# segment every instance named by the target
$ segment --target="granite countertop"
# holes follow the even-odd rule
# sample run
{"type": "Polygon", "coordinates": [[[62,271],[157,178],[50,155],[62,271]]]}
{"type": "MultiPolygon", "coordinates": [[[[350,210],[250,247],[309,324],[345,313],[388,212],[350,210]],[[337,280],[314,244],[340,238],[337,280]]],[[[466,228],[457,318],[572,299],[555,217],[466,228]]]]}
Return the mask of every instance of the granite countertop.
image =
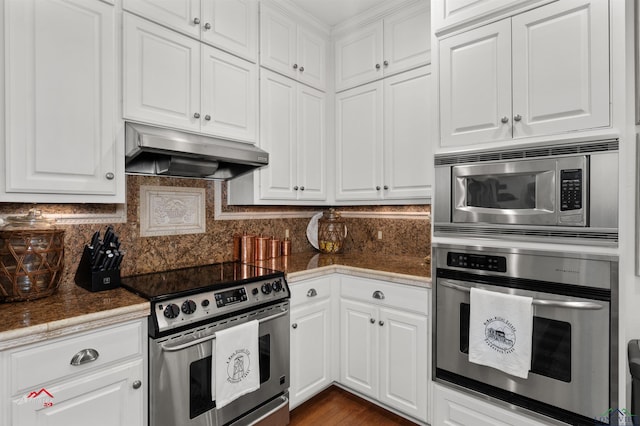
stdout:
{"type": "Polygon", "coordinates": [[[431,264],[423,257],[381,255],[357,253],[341,254],[323,254],[316,252],[305,252],[256,262],[257,265],[285,272],[290,283],[297,280],[310,278],[333,272],[359,276],[366,278],[381,279],[393,282],[431,288],[431,264]]]}
{"type": "Polygon", "coordinates": [[[25,344],[32,343],[133,319],[147,317],[150,312],[150,305],[148,301],[122,288],[98,292],[91,292],[72,283],[62,283],[57,292],[48,297],[31,301],[25,301],[9,303],[0,303],[0,350],[25,344]]]}

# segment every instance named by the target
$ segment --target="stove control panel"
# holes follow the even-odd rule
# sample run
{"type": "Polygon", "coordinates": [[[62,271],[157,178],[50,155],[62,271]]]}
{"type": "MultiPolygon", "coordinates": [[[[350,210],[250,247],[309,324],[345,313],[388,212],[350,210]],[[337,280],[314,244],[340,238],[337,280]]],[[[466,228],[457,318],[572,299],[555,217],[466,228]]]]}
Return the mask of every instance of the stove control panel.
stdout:
{"type": "Polygon", "coordinates": [[[481,270],[497,272],[507,272],[507,264],[506,257],[501,256],[483,255],[463,253],[453,252],[447,252],[447,266],[469,269],[481,270]]]}
{"type": "Polygon", "coordinates": [[[216,291],[205,291],[187,296],[174,298],[160,302],[152,302],[153,317],[158,326],[158,330],[162,332],[193,323],[208,319],[214,319],[219,316],[266,303],[282,300],[290,297],[289,288],[284,278],[279,277],[270,279],[266,279],[231,287],[216,291]]]}

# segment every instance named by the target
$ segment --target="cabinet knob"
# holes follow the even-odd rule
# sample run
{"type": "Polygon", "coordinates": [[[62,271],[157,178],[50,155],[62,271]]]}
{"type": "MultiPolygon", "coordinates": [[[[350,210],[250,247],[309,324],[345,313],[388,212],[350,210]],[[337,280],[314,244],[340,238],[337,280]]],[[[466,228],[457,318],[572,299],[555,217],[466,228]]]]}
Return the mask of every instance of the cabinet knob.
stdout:
{"type": "Polygon", "coordinates": [[[293,187],[293,188],[296,192],[299,188],[297,185],[293,187]]]}
{"type": "Polygon", "coordinates": [[[196,18],[193,19],[193,23],[196,25],[199,25],[201,21],[200,20],[200,19],[196,17],[196,18]]]}
{"type": "Polygon", "coordinates": [[[378,71],[381,67],[381,65],[380,64],[376,64],[375,67],[378,71]]]}
{"type": "Polygon", "coordinates": [[[383,292],[381,291],[375,291],[372,295],[373,298],[376,299],[382,300],[385,299],[385,296],[383,292]]]}
{"type": "Polygon", "coordinates": [[[193,114],[194,118],[199,119],[200,117],[200,113],[197,112],[193,114]]]}
{"type": "Polygon", "coordinates": [[[516,114],[514,117],[514,121],[518,122],[521,121],[522,117],[520,114],[516,114]]]}
{"type": "Polygon", "coordinates": [[[375,324],[375,319],[374,318],[370,318],[370,323],[375,324]]]}
{"type": "Polygon", "coordinates": [[[293,64],[293,69],[297,69],[298,67],[298,65],[297,64],[293,64]]]}
{"type": "Polygon", "coordinates": [[[105,178],[108,180],[113,180],[115,177],[114,173],[110,172],[108,172],[105,174],[105,178]]]}
{"type": "Polygon", "coordinates": [[[299,72],[304,72],[304,68],[302,65],[299,70],[301,71],[299,72]]]}
{"type": "Polygon", "coordinates": [[[139,389],[142,385],[142,384],[140,380],[135,380],[137,381],[134,381],[132,385],[133,389],[139,389]]]}
{"type": "Polygon", "coordinates": [[[376,186],[376,190],[378,191],[382,188],[380,186],[376,186]]]}
{"type": "Polygon", "coordinates": [[[509,120],[507,116],[505,116],[501,118],[501,122],[505,124],[508,123],[509,120]]]}
{"type": "Polygon", "coordinates": [[[304,191],[305,189],[304,185],[303,187],[302,185],[300,188],[301,191],[304,191]]]}
{"type": "Polygon", "coordinates": [[[389,63],[386,59],[383,63],[383,64],[385,67],[389,65],[389,63]]]}
{"type": "Polygon", "coordinates": [[[206,116],[204,117],[206,121],[210,121],[211,120],[211,116],[207,114],[208,115],[204,115],[206,116]]]}
{"type": "Polygon", "coordinates": [[[384,321],[380,320],[379,323],[380,326],[383,326],[384,325],[384,321]]]}
{"type": "Polygon", "coordinates": [[[384,185],[383,188],[384,190],[388,190],[389,189],[388,185],[384,185]]]}
{"type": "Polygon", "coordinates": [[[91,362],[98,360],[99,355],[98,351],[94,349],[88,348],[89,349],[84,349],[75,354],[71,359],[70,364],[74,366],[79,366],[91,362]]]}
{"type": "Polygon", "coordinates": [[[293,323],[292,326],[293,329],[296,329],[298,327],[297,323],[293,323]]]}
{"type": "Polygon", "coordinates": [[[317,296],[317,291],[313,288],[311,288],[307,293],[307,297],[313,297],[317,296]]]}
{"type": "Polygon", "coordinates": [[[211,24],[207,22],[206,24],[205,22],[204,29],[207,30],[208,30],[212,28],[211,24]]]}

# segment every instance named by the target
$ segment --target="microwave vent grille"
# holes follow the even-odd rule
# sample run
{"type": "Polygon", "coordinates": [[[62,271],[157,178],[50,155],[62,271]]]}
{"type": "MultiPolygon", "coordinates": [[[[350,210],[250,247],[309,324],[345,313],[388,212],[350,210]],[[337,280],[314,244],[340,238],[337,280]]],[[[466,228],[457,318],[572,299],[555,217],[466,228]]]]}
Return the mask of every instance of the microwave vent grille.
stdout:
{"type": "Polygon", "coordinates": [[[526,229],[502,227],[481,227],[449,225],[434,225],[434,231],[435,235],[448,236],[467,236],[486,237],[495,238],[498,234],[507,238],[520,239],[523,237],[529,237],[534,241],[540,238],[544,238],[546,242],[571,243],[580,243],[586,241],[593,243],[598,243],[617,246],[618,240],[618,232],[614,231],[588,231],[583,228],[573,230],[561,229],[526,229]]]}
{"type": "Polygon", "coordinates": [[[436,155],[435,160],[435,166],[441,166],[469,163],[474,163],[534,158],[584,154],[611,151],[616,151],[620,148],[618,139],[611,139],[610,140],[583,142],[576,142],[569,144],[536,147],[472,153],[448,154],[436,155]]]}

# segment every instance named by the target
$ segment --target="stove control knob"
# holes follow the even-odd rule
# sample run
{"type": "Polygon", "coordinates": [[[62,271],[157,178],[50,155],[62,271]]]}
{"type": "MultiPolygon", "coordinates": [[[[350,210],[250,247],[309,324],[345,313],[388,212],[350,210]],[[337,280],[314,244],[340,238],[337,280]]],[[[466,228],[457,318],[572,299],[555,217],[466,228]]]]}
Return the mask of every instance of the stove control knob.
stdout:
{"type": "Polygon", "coordinates": [[[270,294],[272,290],[271,286],[267,283],[266,283],[262,285],[261,289],[264,294],[270,294]]]}
{"type": "Polygon", "coordinates": [[[280,280],[272,282],[272,286],[273,290],[277,292],[282,290],[282,284],[280,280]]]}
{"type": "Polygon", "coordinates": [[[258,295],[259,291],[259,289],[257,288],[253,288],[252,290],[252,294],[255,296],[256,295],[258,295]]]}
{"type": "Polygon", "coordinates": [[[191,314],[195,312],[197,307],[195,302],[194,301],[189,299],[184,302],[183,303],[181,308],[183,313],[187,314],[191,314]]]}
{"type": "Polygon", "coordinates": [[[201,303],[202,306],[206,308],[207,307],[209,306],[210,302],[208,299],[204,299],[201,303]]]}
{"type": "Polygon", "coordinates": [[[180,311],[180,308],[175,304],[168,304],[164,311],[164,316],[167,318],[171,319],[175,318],[179,315],[180,311]]]}

